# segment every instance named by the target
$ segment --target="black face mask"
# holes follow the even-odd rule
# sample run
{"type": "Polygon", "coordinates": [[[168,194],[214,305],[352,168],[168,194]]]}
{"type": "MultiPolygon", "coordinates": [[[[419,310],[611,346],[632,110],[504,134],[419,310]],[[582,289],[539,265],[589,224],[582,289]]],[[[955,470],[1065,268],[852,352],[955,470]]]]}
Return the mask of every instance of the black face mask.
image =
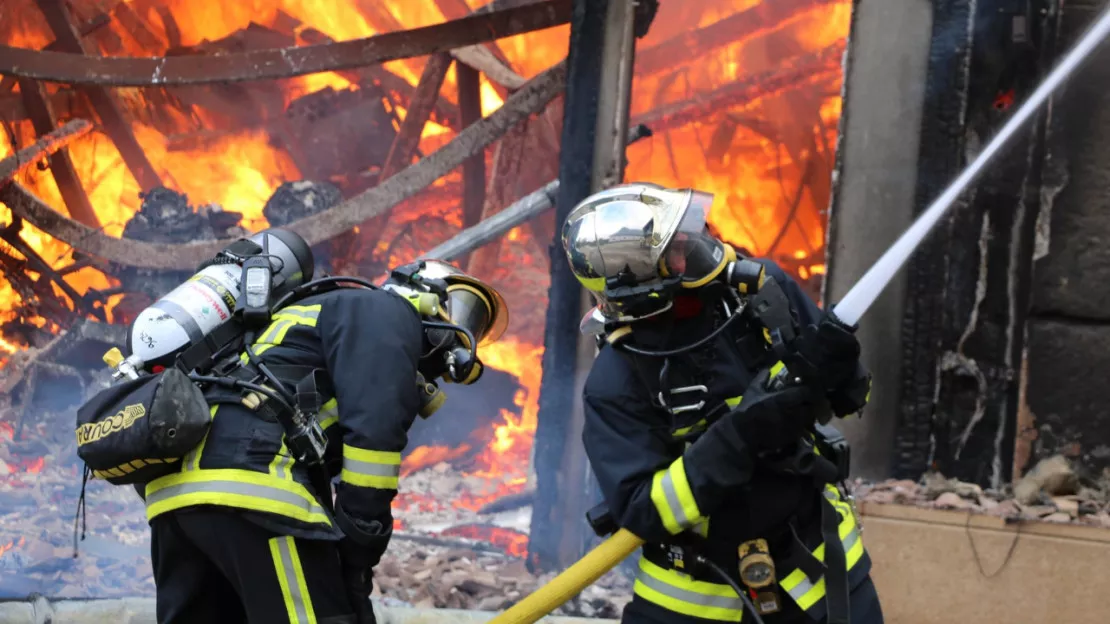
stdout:
{"type": "Polygon", "coordinates": [[[694,288],[702,286],[707,283],[720,272],[728,261],[725,246],[706,231],[694,234],[679,232],[667,247],[662,260],[663,267],[668,276],[681,277],[683,288],[694,288]]]}

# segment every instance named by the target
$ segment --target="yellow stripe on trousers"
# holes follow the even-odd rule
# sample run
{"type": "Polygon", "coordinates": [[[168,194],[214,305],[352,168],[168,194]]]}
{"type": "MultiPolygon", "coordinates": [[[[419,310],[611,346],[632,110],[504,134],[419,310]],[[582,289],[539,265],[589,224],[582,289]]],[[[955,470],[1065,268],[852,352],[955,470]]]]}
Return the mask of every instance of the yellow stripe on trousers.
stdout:
{"type": "Polygon", "coordinates": [[[290,624],[316,624],[317,622],[294,539],[289,535],[270,539],[269,544],[290,624]]]}

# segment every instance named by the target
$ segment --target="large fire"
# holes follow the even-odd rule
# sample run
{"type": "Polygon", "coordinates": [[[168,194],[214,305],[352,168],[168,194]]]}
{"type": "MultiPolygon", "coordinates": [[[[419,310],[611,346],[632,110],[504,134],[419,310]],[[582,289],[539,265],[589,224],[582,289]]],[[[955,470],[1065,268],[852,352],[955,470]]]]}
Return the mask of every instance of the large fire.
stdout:
{"type": "MultiPolygon", "coordinates": [[[[787,59],[814,55],[844,42],[848,28],[850,0],[793,0],[778,21],[747,32],[709,32],[715,23],[760,7],[760,0],[663,1],[647,37],[639,41],[632,107],[633,121],[688,104],[702,106],[703,114],[688,122],[661,121],[654,137],[630,148],[626,179],[700,188],[717,194],[710,223],[722,237],[754,254],[772,256],[804,282],[819,280],[824,268],[824,210],[828,202],[837,123],[840,113],[838,54],[829,78],[723,103],[713,98],[721,87],[775,70],[787,59]],[[698,29],[708,29],[690,54],[650,55],[651,50],[698,29]]],[[[112,20],[84,39],[105,56],[160,56],[177,49],[218,41],[258,26],[305,44],[307,28],[339,41],[443,22],[464,0],[260,0],[215,3],[198,0],[132,0],[110,2],[72,1],[75,21],[86,22],[107,6],[112,20]]],[[[166,186],[188,195],[191,205],[214,203],[243,215],[242,225],[252,231],[268,226],[261,207],[281,182],[305,178],[294,156],[275,143],[263,124],[247,125],[217,107],[174,99],[172,89],[116,89],[134,135],[166,186]]],[[[407,474],[468,455],[467,472],[495,483],[488,494],[450,502],[473,510],[498,497],[527,487],[532,438],[536,429],[542,353],[542,323],[514,324],[506,339],[484,348],[484,363],[518,378],[516,410],[503,410],[485,439],[490,442],[476,455],[467,447],[420,447],[409,451],[402,470],[407,474]]],[[[140,206],[139,185],[109,137],[99,129],[70,145],[69,154],[104,231],[116,237],[140,206]]],[[[564,26],[497,41],[513,70],[527,79],[566,56],[569,27],[564,26]]],[[[405,202],[393,212],[390,225],[437,221],[448,235],[461,224],[457,170],[424,193],[425,200],[405,202]]],[[[54,36],[33,0],[12,0],[0,8],[0,43],[38,49],[50,44],[54,36]]],[[[348,76],[330,72],[265,83],[245,83],[243,93],[278,97],[280,107],[322,89],[359,90],[348,76]]],[[[546,267],[546,240],[527,248],[521,245],[538,230],[517,228],[506,237],[516,247],[502,249],[500,263],[485,277],[498,284],[519,262],[546,267]]],[[[71,262],[68,247],[25,223],[21,237],[56,269],[71,262]]],[[[60,212],[67,210],[51,172],[32,168],[16,179],[60,212]]],[[[28,120],[7,123],[0,139],[0,158],[35,141],[35,132],[28,120]]],[[[64,277],[79,292],[120,286],[115,280],[88,266],[64,277]]],[[[420,153],[429,154],[456,134],[457,130],[429,121],[421,138],[420,153]]],[[[426,58],[386,62],[384,68],[415,86],[426,58]]],[[[20,294],[0,278],[0,325],[17,315],[20,294]]],[[[481,109],[487,115],[503,103],[498,89],[481,76],[481,109]]],[[[372,252],[405,261],[423,249],[394,250],[384,236],[373,241],[372,252]]],[[[542,315],[543,305],[507,294],[515,315],[542,315]]],[[[0,359],[27,347],[18,336],[0,334],[0,359]]],[[[457,102],[455,72],[448,73],[440,96],[453,105],[457,102]]],[[[0,203],[0,223],[11,222],[11,213],[0,203]]],[[[68,87],[50,84],[47,92],[56,95],[68,87]]],[[[119,296],[107,300],[109,321],[119,296]]],[[[392,105],[399,120],[407,113],[403,105],[392,105]]],[[[88,106],[76,105],[80,115],[90,118],[88,106]]],[[[472,10],[486,0],[465,0],[472,10]]],[[[46,319],[24,319],[42,328],[46,319]]],[[[21,256],[0,243],[9,257],[21,256]]]]}

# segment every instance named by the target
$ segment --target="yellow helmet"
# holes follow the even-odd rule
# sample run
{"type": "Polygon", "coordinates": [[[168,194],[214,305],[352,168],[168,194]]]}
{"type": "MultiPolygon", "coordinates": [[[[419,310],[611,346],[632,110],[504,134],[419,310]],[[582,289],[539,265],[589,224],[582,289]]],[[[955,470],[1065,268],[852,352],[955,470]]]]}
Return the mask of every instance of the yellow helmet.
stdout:
{"type": "Polygon", "coordinates": [[[501,294],[492,286],[476,278],[465,273],[456,267],[440,260],[423,259],[424,267],[416,273],[422,278],[443,280],[447,285],[447,300],[446,309],[440,309],[440,315],[450,322],[470,330],[481,345],[494,342],[502,336],[508,324],[507,306],[501,294]]]}

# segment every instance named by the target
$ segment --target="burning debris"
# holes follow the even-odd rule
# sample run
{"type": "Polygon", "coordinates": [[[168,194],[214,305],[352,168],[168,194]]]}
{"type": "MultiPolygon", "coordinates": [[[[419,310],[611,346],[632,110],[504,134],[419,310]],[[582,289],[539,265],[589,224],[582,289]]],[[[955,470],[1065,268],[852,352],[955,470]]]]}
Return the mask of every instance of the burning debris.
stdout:
{"type": "MultiPolygon", "coordinates": [[[[46,15],[28,0],[0,7],[0,43],[26,60],[42,49],[84,55],[62,70],[79,84],[6,76],[0,82],[1,157],[41,143],[61,121],[98,120],[89,132],[54,148],[47,168],[1,168],[0,299],[0,375],[6,375],[0,446],[0,570],[16,570],[45,593],[100,596],[150,589],[142,506],[128,490],[95,484],[89,491],[89,537],[85,554],[68,568],[52,562],[69,544],[71,483],[79,466],[67,434],[73,404],[104,383],[98,361],[105,344],[72,330],[64,339],[94,346],[61,349],[56,343],[63,328],[85,318],[120,325],[211,253],[202,245],[279,224],[305,227],[322,263],[371,278],[438,245],[556,178],[567,33],[568,2],[461,2],[332,3],[325,12],[316,4],[292,0],[254,13],[188,2],[71,3],[46,15]],[[163,57],[163,72],[121,76],[103,68],[119,57],[163,57]],[[52,30],[67,20],[79,36],[77,42],[52,30]],[[61,387],[72,391],[46,408],[40,401],[61,387]],[[130,588],[112,586],[112,579],[136,579],[130,588]],[[78,76],[81,63],[102,69],[78,76]],[[490,34],[521,34],[489,43],[490,34]]],[[[707,188],[719,196],[710,221],[722,237],[754,254],[773,256],[816,294],[824,267],[824,217],[839,108],[840,58],[851,6],[847,0],[765,1],[738,12],[726,1],[666,4],[640,48],[632,115],[660,131],[628,149],[628,178],[707,188]]],[[[407,453],[396,510],[400,543],[419,543],[435,578],[496,561],[518,568],[528,542],[532,442],[537,420],[549,251],[557,227],[549,211],[458,259],[509,295],[512,322],[507,337],[483,350],[484,363],[507,379],[487,405],[461,391],[454,398],[473,408],[456,420],[464,433],[433,423],[407,453]],[[479,558],[445,556],[458,542],[470,544],[479,558]]],[[[445,582],[421,594],[419,579],[388,589],[405,602],[491,606],[497,597],[476,586],[445,582]]],[[[609,613],[596,595],[579,612],[609,613]]],[[[525,594],[533,581],[521,576],[515,587],[525,594]]]]}

